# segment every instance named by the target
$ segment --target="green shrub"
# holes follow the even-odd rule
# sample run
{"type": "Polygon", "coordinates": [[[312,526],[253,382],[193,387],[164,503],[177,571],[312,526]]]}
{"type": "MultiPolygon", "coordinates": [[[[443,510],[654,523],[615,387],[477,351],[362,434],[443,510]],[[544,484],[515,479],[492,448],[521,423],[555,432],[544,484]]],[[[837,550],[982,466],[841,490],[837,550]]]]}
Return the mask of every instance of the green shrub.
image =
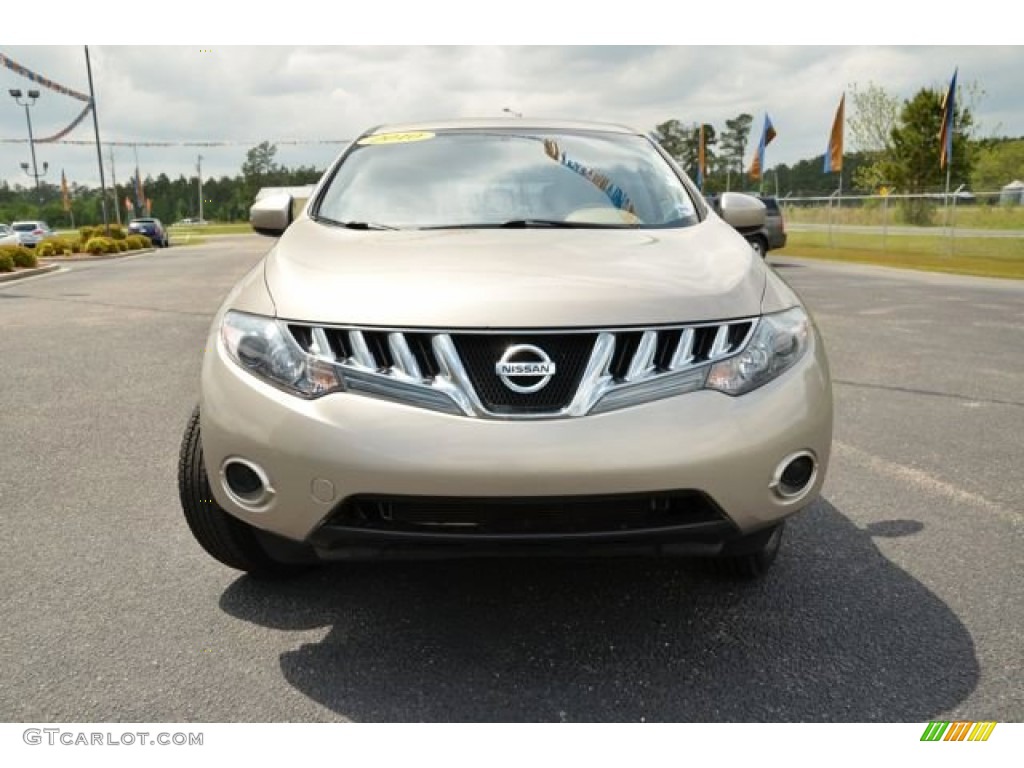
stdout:
{"type": "Polygon", "coordinates": [[[150,240],[147,236],[135,234],[132,234],[127,236],[126,240],[131,250],[135,250],[146,249],[152,247],[152,244],[150,240]]]}
{"type": "MultiPolygon", "coordinates": [[[[107,237],[106,229],[101,225],[95,226],[84,226],[79,228],[79,237],[85,243],[96,237],[107,237]]],[[[123,240],[128,235],[125,229],[121,224],[112,223],[108,226],[110,231],[109,238],[116,240],[123,240]]]]}
{"type": "Polygon", "coordinates": [[[0,249],[0,273],[7,272],[12,272],[14,268],[12,256],[5,252],[7,249],[0,249]]]}
{"type": "Polygon", "coordinates": [[[15,266],[23,268],[36,268],[38,265],[38,256],[32,249],[22,248],[13,255],[13,259],[15,266]]]}
{"type": "Polygon", "coordinates": [[[54,244],[55,251],[59,255],[70,255],[73,251],[73,241],[66,237],[56,237],[50,239],[54,244]]]}
{"type": "Polygon", "coordinates": [[[20,245],[0,246],[0,253],[4,254],[10,259],[13,266],[29,268],[37,266],[38,262],[38,257],[32,250],[20,245]]]}
{"type": "Polygon", "coordinates": [[[94,255],[118,252],[118,248],[113,239],[100,236],[91,238],[84,244],[84,251],[94,255]]]}
{"type": "Polygon", "coordinates": [[[70,242],[70,247],[71,253],[78,254],[84,252],[84,248],[85,242],[80,238],[76,238],[70,242]]]}
{"type": "Polygon", "coordinates": [[[126,239],[119,240],[115,240],[118,251],[122,252],[126,252],[130,250],[130,246],[126,239]]]}

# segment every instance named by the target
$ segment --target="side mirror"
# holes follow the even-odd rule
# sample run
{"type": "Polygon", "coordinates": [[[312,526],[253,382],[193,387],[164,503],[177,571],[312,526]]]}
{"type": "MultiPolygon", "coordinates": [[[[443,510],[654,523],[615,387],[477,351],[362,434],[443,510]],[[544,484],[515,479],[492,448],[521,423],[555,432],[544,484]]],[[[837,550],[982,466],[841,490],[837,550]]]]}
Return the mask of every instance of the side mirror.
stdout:
{"type": "Polygon", "coordinates": [[[250,223],[254,230],[260,234],[276,237],[281,235],[293,220],[292,197],[286,193],[270,194],[257,201],[250,209],[250,223]]]}
{"type": "Polygon", "coordinates": [[[757,229],[764,226],[766,217],[766,207],[761,201],[754,197],[746,194],[733,192],[726,192],[721,195],[719,202],[719,208],[722,218],[733,227],[738,230],[749,229],[757,229]]]}

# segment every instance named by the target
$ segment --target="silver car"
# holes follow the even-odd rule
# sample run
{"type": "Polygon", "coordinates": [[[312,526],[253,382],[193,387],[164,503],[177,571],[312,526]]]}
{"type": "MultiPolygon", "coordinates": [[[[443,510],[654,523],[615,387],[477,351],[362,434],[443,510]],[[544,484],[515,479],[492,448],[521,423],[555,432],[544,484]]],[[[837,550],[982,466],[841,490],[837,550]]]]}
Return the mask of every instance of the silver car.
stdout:
{"type": "Polygon", "coordinates": [[[38,243],[47,238],[52,236],[53,232],[45,221],[35,220],[30,221],[17,221],[12,223],[12,228],[17,236],[20,244],[33,249],[38,243]]]}
{"type": "Polygon", "coordinates": [[[10,245],[13,246],[20,245],[20,238],[8,224],[0,224],[0,246],[10,245]]]}
{"type": "Polygon", "coordinates": [[[641,132],[618,126],[513,119],[388,126],[367,131],[342,152],[303,206],[286,194],[265,196],[250,211],[254,229],[281,239],[227,297],[213,322],[202,367],[200,403],[189,421],[180,452],[179,489],[186,520],[199,543],[220,562],[245,571],[274,574],[338,559],[628,553],[706,556],[729,574],[760,576],[776,557],[785,519],[814,500],[825,478],[832,435],[832,395],[823,342],[800,299],[751,249],[733,227],[763,224],[764,206],[752,197],[727,193],[716,216],[671,158],[641,132]]]}

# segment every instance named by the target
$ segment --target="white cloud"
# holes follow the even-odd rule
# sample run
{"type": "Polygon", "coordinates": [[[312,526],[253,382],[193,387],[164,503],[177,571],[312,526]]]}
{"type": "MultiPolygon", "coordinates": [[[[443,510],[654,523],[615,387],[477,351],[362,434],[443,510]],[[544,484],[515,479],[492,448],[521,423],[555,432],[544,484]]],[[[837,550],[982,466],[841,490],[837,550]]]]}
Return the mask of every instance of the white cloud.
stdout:
{"type": "MultiPolygon", "coordinates": [[[[619,121],[646,131],[669,117],[722,125],[743,110],[754,115],[755,135],[767,109],[779,133],[768,152],[767,164],[796,161],[822,152],[840,93],[852,83],[876,82],[904,98],[921,86],[943,85],[958,64],[962,82],[976,81],[987,91],[976,116],[986,130],[1012,135],[1024,135],[1024,108],[1018,94],[1024,54],[1022,47],[767,47],[745,46],[671,47],[267,47],[197,45],[165,47],[91,47],[103,137],[122,140],[229,140],[243,144],[224,148],[138,148],[143,173],[192,174],[197,153],[204,154],[204,169],[215,176],[237,174],[248,146],[264,139],[343,139],[377,123],[455,116],[498,114],[506,107],[529,115],[619,121]]],[[[82,46],[5,47],[2,52],[31,69],[77,90],[88,90],[82,46]]],[[[82,183],[95,183],[98,177],[93,146],[37,145],[38,158],[82,183]]],[[[60,131],[80,110],[80,103],[46,90],[31,113],[37,137],[60,131]]],[[[28,88],[29,82],[6,70],[0,70],[0,139],[25,138],[25,115],[6,94],[8,88],[28,88]]],[[[327,165],[337,146],[279,146],[278,160],[288,165],[327,165]]],[[[26,144],[0,144],[0,178],[26,183],[17,165],[29,159],[26,144]]],[[[115,151],[119,177],[125,178],[135,165],[131,149],[115,151]]],[[[86,121],[69,138],[92,139],[91,122],[86,121]]]]}

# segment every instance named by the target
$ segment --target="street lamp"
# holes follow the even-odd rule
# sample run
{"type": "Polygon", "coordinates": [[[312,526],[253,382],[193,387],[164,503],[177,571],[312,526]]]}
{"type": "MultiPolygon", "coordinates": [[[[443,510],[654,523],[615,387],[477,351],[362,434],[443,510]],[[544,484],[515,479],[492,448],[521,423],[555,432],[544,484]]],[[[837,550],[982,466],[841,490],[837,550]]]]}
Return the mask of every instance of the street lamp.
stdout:
{"type": "Polygon", "coordinates": [[[522,118],[522,113],[511,109],[505,106],[502,111],[511,115],[518,118],[522,118]]]}
{"type": "MultiPolygon", "coordinates": [[[[29,108],[33,106],[40,95],[39,90],[27,90],[27,100],[22,101],[23,92],[19,89],[10,89],[9,93],[15,100],[18,105],[24,107],[25,111],[28,129],[32,164],[32,171],[31,175],[35,180],[37,195],[40,205],[42,204],[42,197],[39,179],[48,171],[48,164],[44,163],[43,173],[39,174],[34,146],[34,140],[29,108]]],[[[28,175],[28,163],[23,163],[22,168],[28,175]]]]}
{"type": "MultiPolygon", "coordinates": [[[[29,170],[30,166],[29,163],[25,162],[20,163],[20,166],[27,176],[31,178],[35,177],[40,178],[45,176],[48,169],[48,162],[44,161],[43,164],[43,172],[36,174],[29,170]]],[[[37,183],[37,194],[38,192],[38,181],[37,183]]]]}

